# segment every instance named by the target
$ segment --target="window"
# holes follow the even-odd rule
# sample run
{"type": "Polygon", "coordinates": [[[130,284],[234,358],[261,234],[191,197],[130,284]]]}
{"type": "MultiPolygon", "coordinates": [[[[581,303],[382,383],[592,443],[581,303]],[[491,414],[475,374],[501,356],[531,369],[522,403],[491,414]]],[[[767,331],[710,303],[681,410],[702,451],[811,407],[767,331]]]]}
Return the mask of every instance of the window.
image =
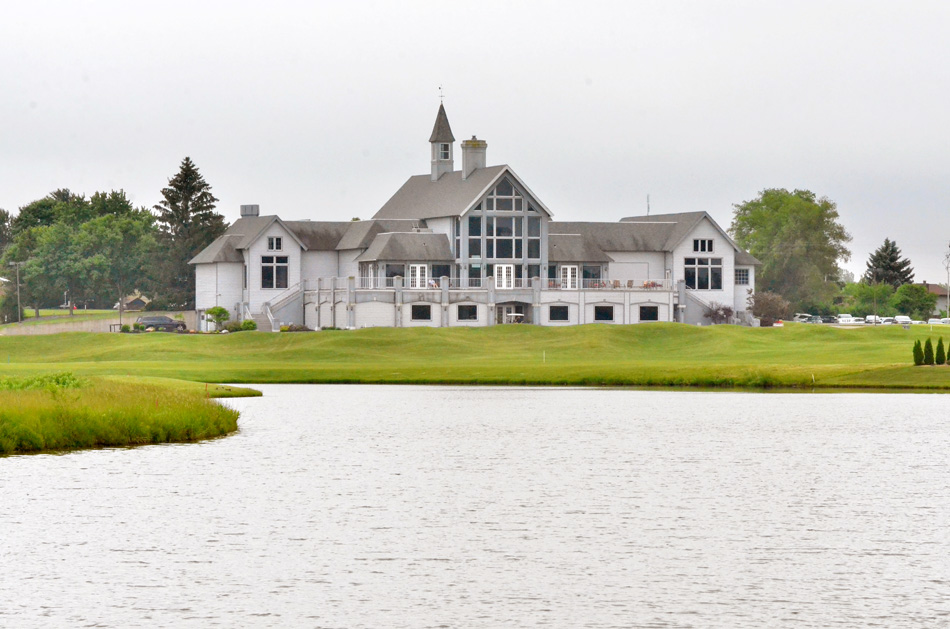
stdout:
{"type": "Polygon", "coordinates": [[[569,308],[565,305],[561,305],[557,306],[553,305],[549,307],[549,321],[569,321],[569,308]]]}
{"type": "Polygon", "coordinates": [[[740,269],[736,268],[735,271],[735,285],[749,285],[749,269],[740,269]]]}
{"type": "Polygon", "coordinates": [[[468,254],[470,258],[476,258],[481,257],[481,245],[482,219],[481,215],[469,216],[468,228],[469,242],[469,249],[468,254]]]}
{"type": "Polygon", "coordinates": [[[401,264],[386,264],[386,278],[391,279],[398,276],[401,277],[405,277],[405,265],[401,264]]]}
{"type": "Polygon", "coordinates": [[[693,252],[713,253],[713,239],[694,239],[693,244],[693,252]]]}
{"type": "Polygon", "coordinates": [[[267,247],[268,251],[282,251],[282,237],[267,237],[267,247]]]}
{"type": "Polygon", "coordinates": [[[450,159],[450,149],[451,145],[448,143],[439,143],[439,160],[446,160],[450,159]]]}
{"type": "Polygon", "coordinates": [[[457,305],[457,319],[460,321],[477,321],[477,305],[457,305]]]}
{"type": "Polygon", "coordinates": [[[288,256],[261,256],[261,289],[284,289],[288,287],[288,256]]]}
{"type": "Polygon", "coordinates": [[[658,306],[640,306],[639,313],[639,321],[659,321],[658,312],[658,306]]]}
{"type": "Polygon", "coordinates": [[[594,321],[613,321],[614,317],[614,307],[611,305],[600,305],[594,307],[594,321]]]}
{"type": "Polygon", "coordinates": [[[461,258],[460,240],[461,226],[461,222],[459,218],[455,218],[454,225],[454,254],[457,258],[461,258]]]}
{"type": "Polygon", "coordinates": [[[540,265],[536,264],[529,264],[527,267],[527,278],[530,280],[537,277],[541,277],[540,265]]]}
{"type": "Polygon", "coordinates": [[[247,265],[244,265],[243,270],[243,289],[247,289],[248,285],[248,269],[247,265]]]}
{"type": "Polygon", "coordinates": [[[527,219],[527,257],[530,259],[541,259],[540,248],[541,221],[540,217],[530,215],[527,219]]]}
{"type": "Polygon", "coordinates": [[[411,305],[411,317],[413,321],[431,321],[431,306],[427,304],[422,305],[411,305]]]}
{"type": "Polygon", "coordinates": [[[426,265],[412,264],[409,267],[409,288],[416,289],[422,289],[427,287],[427,269],[426,265]]]}
{"type": "Polygon", "coordinates": [[[722,258],[686,258],[684,262],[684,276],[686,287],[691,289],[706,290],[722,290],[722,258]]]}
{"type": "Polygon", "coordinates": [[[451,278],[451,265],[447,264],[431,264],[431,278],[438,283],[440,278],[443,277],[451,278]]]}
{"type": "Polygon", "coordinates": [[[583,265],[582,270],[582,274],[584,282],[583,286],[586,288],[598,288],[603,287],[602,274],[602,267],[599,265],[583,265]]]}
{"type": "Polygon", "coordinates": [[[561,288],[569,290],[577,290],[578,286],[578,266],[560,266],[561,284],[561,288]]]}

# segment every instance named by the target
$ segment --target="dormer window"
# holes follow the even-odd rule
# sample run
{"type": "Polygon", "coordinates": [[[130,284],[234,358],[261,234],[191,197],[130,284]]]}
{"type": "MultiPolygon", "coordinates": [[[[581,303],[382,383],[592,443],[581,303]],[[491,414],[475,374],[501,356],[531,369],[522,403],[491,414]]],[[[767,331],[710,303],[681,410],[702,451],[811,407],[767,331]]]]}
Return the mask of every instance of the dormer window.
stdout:
{"type": "Polygon", "coordinates": [[[450,143],[439,143],[439,160],[446,160],[450,159],[450,143]]]}
{"type": "Polygon", "coordinates": [[[267,251],[282,251],[282,237],[267,237],[267,251]]]}

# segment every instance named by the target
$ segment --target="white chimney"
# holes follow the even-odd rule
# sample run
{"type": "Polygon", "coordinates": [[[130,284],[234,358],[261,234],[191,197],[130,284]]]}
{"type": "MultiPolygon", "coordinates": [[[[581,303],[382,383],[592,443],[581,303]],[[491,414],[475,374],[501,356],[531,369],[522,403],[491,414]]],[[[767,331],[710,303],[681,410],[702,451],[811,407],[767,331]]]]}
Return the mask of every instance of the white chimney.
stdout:
{"type": "Polygon", "coordinates": [[[466,140],[461,143],[462,153],[462,180],[467,179],[469,175],[477,169],[486,167],[486,156],[487,142],[478,139],[473,135],[470,140],[466,140]]]}
{"type": "Polygon", "coordinates": [[[254,217],[259,216],[259,205],[255,204],[250,205],[240,205],[240,213],[241,217],[254,217]]]}

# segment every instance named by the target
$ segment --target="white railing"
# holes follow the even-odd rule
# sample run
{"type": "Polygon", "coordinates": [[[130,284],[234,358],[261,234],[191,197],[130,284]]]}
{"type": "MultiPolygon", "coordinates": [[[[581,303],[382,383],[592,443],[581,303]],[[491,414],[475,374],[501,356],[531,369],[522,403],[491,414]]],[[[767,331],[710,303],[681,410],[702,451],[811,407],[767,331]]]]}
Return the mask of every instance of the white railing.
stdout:
{"type": "Polygon", "coordinates": [[[298,296],[302,289],[300,283],[297,283],[276,296],[276,298],[269,300],[266,305],[268,305],[274,310],[279,310],[289,302],[298,296]]]}
{"type": "Polygon", "coordinates": [[[269,303],[263,303],[263,311],[267,318],[271,327],[271,332],[279,332],[279,328],[276,324],[276,320],[273,314],[269,303]]]}
{"type": "Polygon", "coordinates": [[[242,317],[245,321],[249,319],[253,320],[253,316],[250,311],[248,302],[241,303],[242,311],[242,317]]]}

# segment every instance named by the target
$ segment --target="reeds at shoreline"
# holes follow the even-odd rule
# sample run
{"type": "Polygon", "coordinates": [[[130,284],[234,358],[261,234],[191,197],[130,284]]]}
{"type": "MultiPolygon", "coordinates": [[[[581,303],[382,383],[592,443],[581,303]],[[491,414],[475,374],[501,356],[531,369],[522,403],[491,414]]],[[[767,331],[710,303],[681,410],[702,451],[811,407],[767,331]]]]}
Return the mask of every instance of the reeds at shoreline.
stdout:
{"type": "Polygon", "coordinates": [[[221,436],[237,429],[237,412],[214,402],[193,391],[183,391],[161,386],[131,382],[118,382],[105,379],[82,379],[66,373],[48,376],[0,379],[0,454],[5,454],[194,441],[221,436]]]}

